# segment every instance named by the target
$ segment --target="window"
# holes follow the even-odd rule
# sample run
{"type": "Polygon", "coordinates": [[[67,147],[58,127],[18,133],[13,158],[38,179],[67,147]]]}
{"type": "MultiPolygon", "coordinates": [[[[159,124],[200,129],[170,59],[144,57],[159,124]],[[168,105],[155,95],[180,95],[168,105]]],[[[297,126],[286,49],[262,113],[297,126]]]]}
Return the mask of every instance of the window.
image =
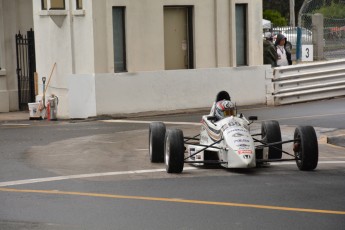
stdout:
{"type": "Polygon", "coordinates": [[[83,1],[81,0],[76,0],[76,9],[83,9],[83,1]]]}
{"type": "Polygon", "coordinates": [[[61,9],[65,9],[65,1],[63,0],[49,0],[52,2],[50,2],[51,4],[50,9],[56,9],[60,10],[61,9]]]}
{"type": "Polygon", "coordinates": [[[114,71],[117,72],[125,72],[127,71],[126,60],[126,53],[125,32],[125,7],[113,7],[113,35],[114,57],[114,71]]]}
{"type": "Polygon", "coordinates": [[[42,10],[48,10],[46,9],[53,10],[64,10],[65,8],[65,1],[63,0],[49,0],[49,3],[48,0],[41,0],[41,4],[42,10]]]}
{"type": "Polygon", "coordinates": [[[247,56],[247,50],[248,52],[247,45],[247,5],[245,4],[236,4],[236,54],[236,58],[237,66],[243,66],[248,65],[247,56]]]}
{"type": "Polygon", "coordinates": [[[1,58],[2,54],[1,43],[0,45],[0,71],[1,69],[2,63],[1,62],[1,58]]]}
{"type": "Polygon", "coordinates": [[[1,60],[2,62],[1,56],[2,58],[2,53],[1,40],[0,41],[0,71],[2,68],[2,63],[1,60]]]}
{"type": "Polygon", "coordinates": [[[41,0],[41,4],[42,10],[47,10],[48,9],[47,4],[47,0],[41,0]]]}
{"type": "Polygon", "coordinates": [[[4,70],[5,66],[4,67],[5,61],[4,42],[4,29],[3,16],[3,11],[4,11],[2,7],[0,7],[0,39],[0,75],[2,75],[4,74],[4,70]]]}

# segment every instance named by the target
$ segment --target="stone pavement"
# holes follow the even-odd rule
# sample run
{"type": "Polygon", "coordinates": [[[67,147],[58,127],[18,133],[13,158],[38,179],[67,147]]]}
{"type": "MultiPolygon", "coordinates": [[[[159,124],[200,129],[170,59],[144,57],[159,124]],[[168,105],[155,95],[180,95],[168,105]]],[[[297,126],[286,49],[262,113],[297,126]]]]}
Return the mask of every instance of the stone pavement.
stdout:
{"type": "Polygon", "coordinates": [[[14,112],[9,112],[3,113],[5,112],[0,112],[0,122],[14,121],[18,121],[29,120],[29,111],[18,111],[14,112]]]}

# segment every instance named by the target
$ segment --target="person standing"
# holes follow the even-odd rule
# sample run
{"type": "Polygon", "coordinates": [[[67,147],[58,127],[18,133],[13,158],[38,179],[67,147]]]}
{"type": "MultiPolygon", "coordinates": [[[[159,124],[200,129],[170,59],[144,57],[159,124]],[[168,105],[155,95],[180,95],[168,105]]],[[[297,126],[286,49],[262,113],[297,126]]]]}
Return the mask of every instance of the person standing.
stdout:
{"type": "Polygon", "coordinates": [[[273,38],[271,33],[270,32],[266,32],[264,35],[265,37],[263,41],[263,56],[264,64],[269,64],[273,67],[277,67],[277,58],[278,58],[276,49],[274,45],[273,44],[273,38]]]}
{"type": "Polygon", "coordinates": [[[282,34],[278,34],[275,43],[275,45],[278,58],[277,59],[277,66],[283,66],[292,65],[291,55],[290,51],[286,48],[287,43],[286,41],[286,37],[282,34]]]}

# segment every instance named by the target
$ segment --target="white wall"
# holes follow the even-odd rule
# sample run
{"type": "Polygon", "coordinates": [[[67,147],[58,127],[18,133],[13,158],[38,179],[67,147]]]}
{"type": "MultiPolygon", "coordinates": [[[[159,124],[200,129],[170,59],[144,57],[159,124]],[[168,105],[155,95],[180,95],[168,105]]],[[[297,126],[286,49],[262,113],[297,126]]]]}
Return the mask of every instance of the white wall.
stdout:
{"type": "Polygon", "coordinates": [[[230,68],[221,68],[186,70],[158,71],[135,73],[107,74],[85,75],[70,75],[70,92],[75,92],[69,96],[70,118],[84,118],[97,115],[106,114],[113,114],[134,113],[148,111],[163,111],[181,109],[200,108],[211,107],[217,93],[222,90],[227,90],[231,95],[233,101],[239,105],[262,104],[266,104],[266,88],[269,84],[272,73],[271,66],[261,66],[230,68]]]}
{"type": "MultiPolygon", "coordinates": [[[[92,117],[97,115],[96,106],[96,102],[95,79],[95,75],[90,75],[81,74],[69,76],[69,86],[70,90],[69,97],[69,118],[83,118],[92,117]]],[[[59,110],[57,114],[62,114],[59,110]]]]}
{"type": "MultiPolygon", "coordinates": [[[[71,3],[76,1],[70,1],[66,0],[66,10],[57,10],[53,11],[41,10],[41,0],[33,0],[34,23],[35,27],[36,66],[36,68],[38,75],[39,94],[42,95],[43,91],[42,77],[46,77],[47,81],[47,85],[50,78],[49,86],[46,95],[54,94],[59,97],[59,112],[62,114],[68,114],[68,75],[75,72],[75,51],[73,41],[73,34],[72,20],[74,12],[71,3]],[[55,62],[57,67],[52,72],[55,62]]],[[[84,55],[84,62],[86,69],[89,65],[88,57],[93,57],[93,55],[85,55],[85,53],[81,53],[80,55],[84,55]]],[[[93,71],[93,68],[89,68],[88,71],[93,71]]]]}

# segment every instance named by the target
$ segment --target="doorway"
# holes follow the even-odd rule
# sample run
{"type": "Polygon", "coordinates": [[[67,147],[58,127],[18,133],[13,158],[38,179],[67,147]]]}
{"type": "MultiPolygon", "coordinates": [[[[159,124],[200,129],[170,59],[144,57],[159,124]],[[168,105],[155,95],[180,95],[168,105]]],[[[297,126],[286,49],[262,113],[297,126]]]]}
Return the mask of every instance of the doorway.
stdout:
{"type": "Polygon", "coordinates": [[[35,102],[35,92],[34,77],[36,70],[35,47],[34,35],[34,31],[32,29],[25,34],[27,35],[23,35],[19,32],[16,36],[16,50],[17,68],[16,68],[18,83],[18,89],[19,109],[20,111],[28,110],[28,103],[35,102]]]}
{"type": "Polygon", "coordinates": [[[186,6],[182,7],[164,7],[164,48],[165,68],[166,70],[181,69],[190,69],[194,68],[193,40],[193,7],[186,6]]]}

